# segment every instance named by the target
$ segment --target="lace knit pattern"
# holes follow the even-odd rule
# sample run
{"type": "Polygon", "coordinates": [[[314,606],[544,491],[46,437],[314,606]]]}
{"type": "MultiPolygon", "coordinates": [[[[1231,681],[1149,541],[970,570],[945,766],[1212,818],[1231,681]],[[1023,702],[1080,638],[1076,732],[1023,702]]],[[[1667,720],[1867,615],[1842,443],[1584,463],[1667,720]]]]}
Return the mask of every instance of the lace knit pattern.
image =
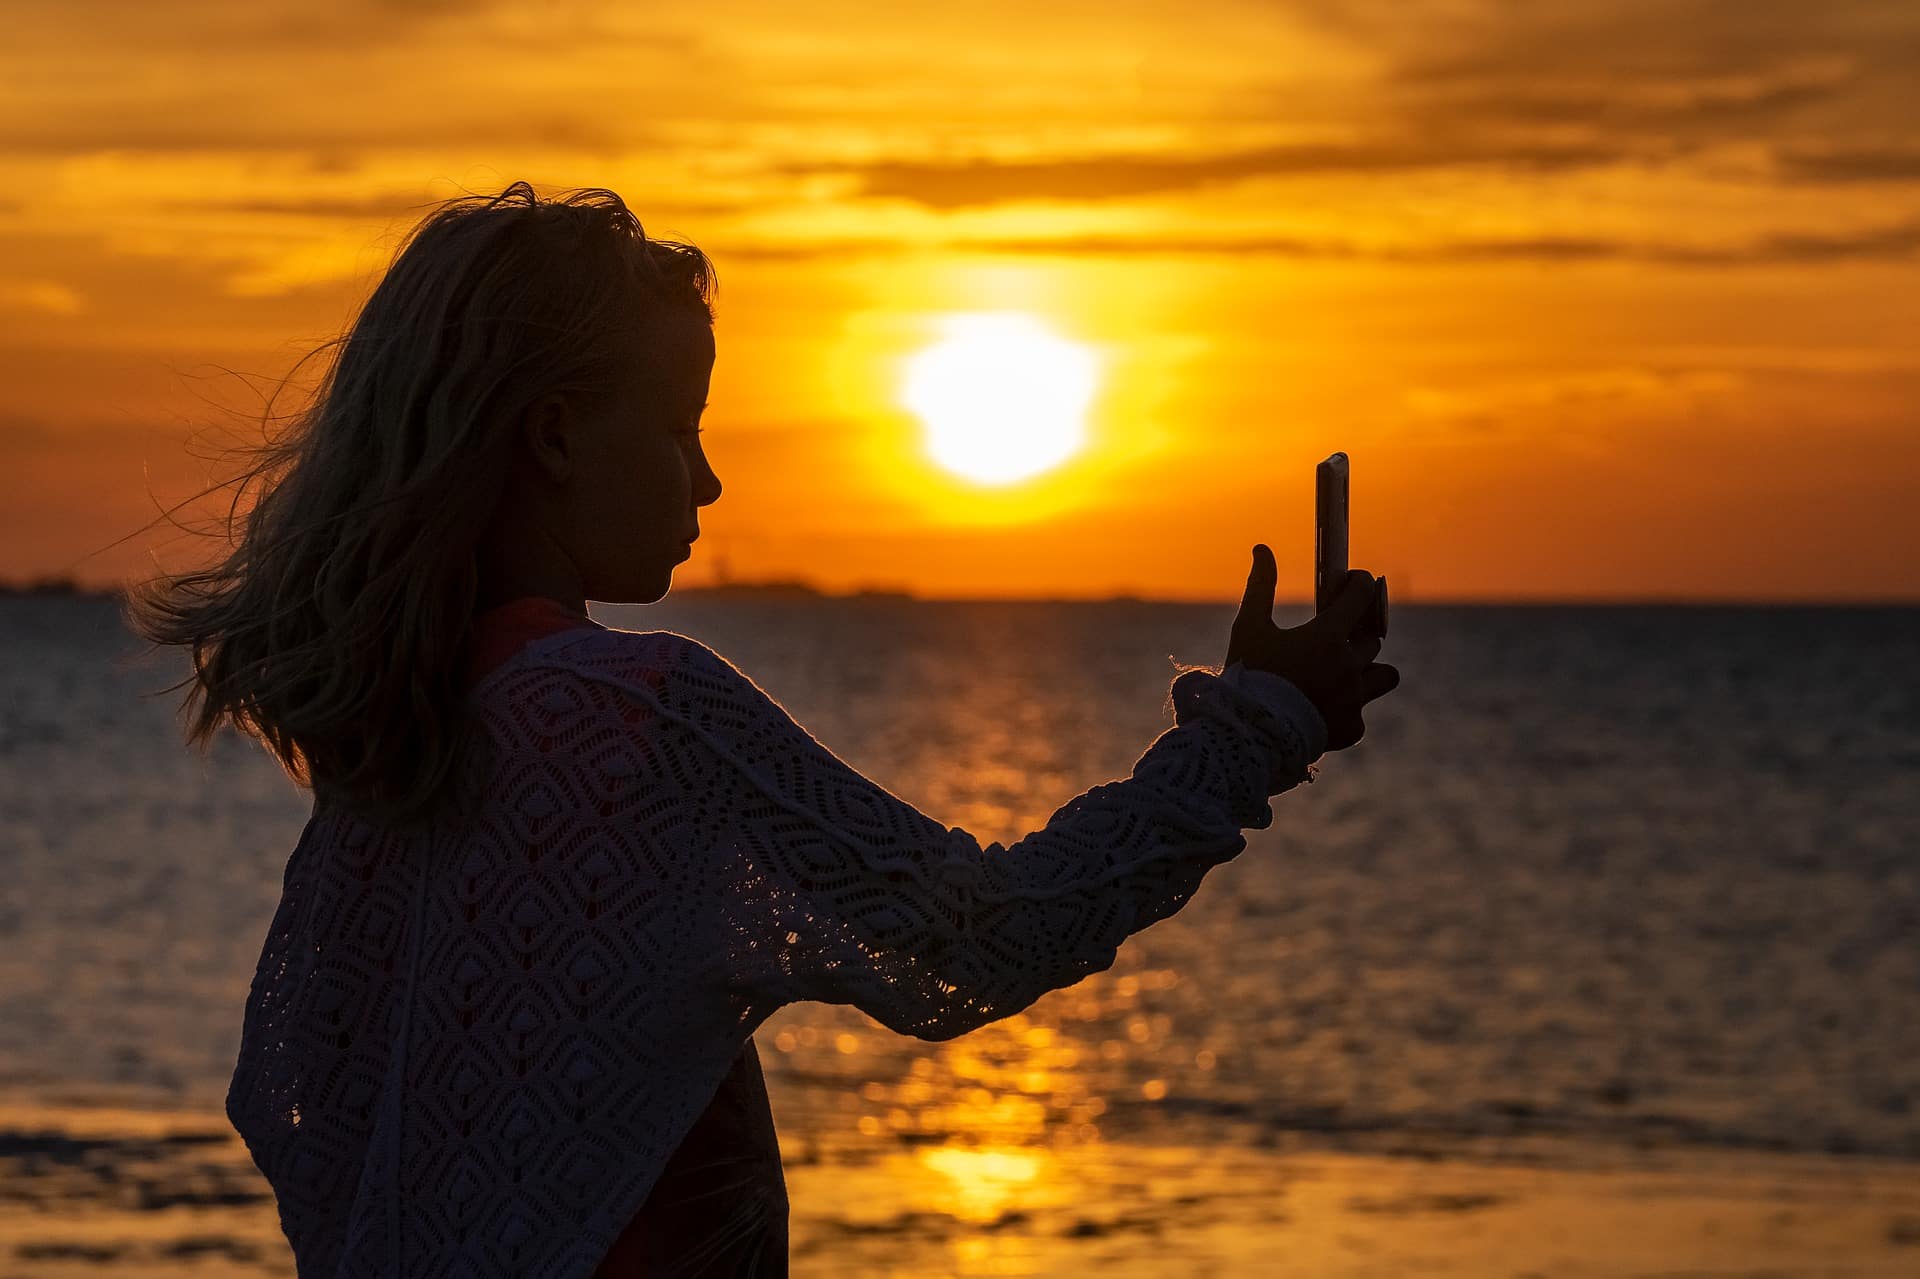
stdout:
{"type": "Polygon", "coordinates": [[[1007,847],[941,824],[847,766],[729,661],[678,633],[575,629],[534,641],[472,691],[492,751],[477,804],[419,832],[379,828],[320,800],[291,858],[248,1001],[227,1113],[273,1188],[301,1278],[371,1276],[584,1279],[633,1215],[753,1030],[781,1005],[806,1000],[851,1004],[895,1032],[941,1041],[1022,1010],[1045,993],[1110,966],[1124,938],[1180,909],[1210,869],[1245,849],[1244,829],[1270,826],[1269,788],[1295,785],[1326,746],[1324,721],[1292,683],[1262,671],[1189,669],[1172,682],[1174,723],[1145,750],[1127,779],[1100,784],[1057,809],[1044,828],[1007,847]]]}

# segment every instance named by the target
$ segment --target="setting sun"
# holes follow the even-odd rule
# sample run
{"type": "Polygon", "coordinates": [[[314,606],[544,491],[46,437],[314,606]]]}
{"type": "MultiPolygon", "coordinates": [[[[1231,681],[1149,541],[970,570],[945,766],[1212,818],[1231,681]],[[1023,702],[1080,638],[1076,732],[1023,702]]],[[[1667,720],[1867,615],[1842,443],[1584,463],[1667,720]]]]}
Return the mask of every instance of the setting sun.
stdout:
{"type": "Polygon", "coordinates": [[[902,402],[926,424],[928,453],[937,464],[955,474],[985,484],[1011,483],[1045,472],[1077,453],[1086,442],[1085,415],[1098,381],[1098,361],[1087,347],[1058,336],[1029,314],[1007,312],[952,315],[943,320],[944,338],[908,359],[901,394],[902,402]]]}

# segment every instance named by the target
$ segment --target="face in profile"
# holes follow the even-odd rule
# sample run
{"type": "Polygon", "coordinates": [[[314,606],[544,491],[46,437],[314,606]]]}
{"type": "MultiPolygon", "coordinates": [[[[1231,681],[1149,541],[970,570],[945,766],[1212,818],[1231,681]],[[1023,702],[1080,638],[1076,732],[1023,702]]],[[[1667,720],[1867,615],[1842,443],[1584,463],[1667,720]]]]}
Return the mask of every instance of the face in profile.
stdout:
{"type": "Polygon", "coordinates": [[[650,603],[667,593],[673,568],[689,559],[700,529],[698,509],[717,501],[722,487],[708,462],[698,433],[717,351],[711,325],[699,314],[679,312],[659,317],[628,390],[604,412],[583,423],[570,479],[569,512],[575,556],[589,600],[650,603]]]}

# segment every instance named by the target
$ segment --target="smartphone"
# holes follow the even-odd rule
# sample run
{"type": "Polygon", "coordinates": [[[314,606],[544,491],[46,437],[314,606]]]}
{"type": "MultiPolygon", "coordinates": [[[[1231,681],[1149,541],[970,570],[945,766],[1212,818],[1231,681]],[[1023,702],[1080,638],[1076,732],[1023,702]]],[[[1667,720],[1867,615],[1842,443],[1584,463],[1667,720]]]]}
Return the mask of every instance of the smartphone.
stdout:
{"type": "MultiPolygon", "coordinates": [[[[1349,507],[1350,463],[1345,452],[1334,452],[1317,466],[1316,476],[1315,612],[1324,610],[1343,585],[1349,570],[1349,507]]],[[[1387,623],[1387,583],[1382,575],[1375,604],[1357,629],[1358,633],[1385,638],[1387,623]]]]}

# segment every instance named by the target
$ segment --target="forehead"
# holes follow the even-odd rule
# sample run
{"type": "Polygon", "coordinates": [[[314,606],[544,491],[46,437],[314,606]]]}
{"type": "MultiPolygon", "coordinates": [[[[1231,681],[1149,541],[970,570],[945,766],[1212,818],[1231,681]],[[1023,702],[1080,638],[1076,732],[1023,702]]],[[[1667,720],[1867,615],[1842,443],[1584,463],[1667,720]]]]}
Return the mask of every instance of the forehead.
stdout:
{"type": "Polygon", "coordinates": [[[684,308],[675,308],[650,314],[642,326],[642,340],[649,349],[657,351],[678,365],[711,363],[714,357],[715,343],[711,325],[703,315],[684,308]]]}
{"type": "Polygon", "coordinates": [[[704,393],[717,353],[712,327],[703,316],[689,312],[676,311],[650,316],[637,337],[639,350],[637,363],[641,381],[651,387],[704,393]]]}

